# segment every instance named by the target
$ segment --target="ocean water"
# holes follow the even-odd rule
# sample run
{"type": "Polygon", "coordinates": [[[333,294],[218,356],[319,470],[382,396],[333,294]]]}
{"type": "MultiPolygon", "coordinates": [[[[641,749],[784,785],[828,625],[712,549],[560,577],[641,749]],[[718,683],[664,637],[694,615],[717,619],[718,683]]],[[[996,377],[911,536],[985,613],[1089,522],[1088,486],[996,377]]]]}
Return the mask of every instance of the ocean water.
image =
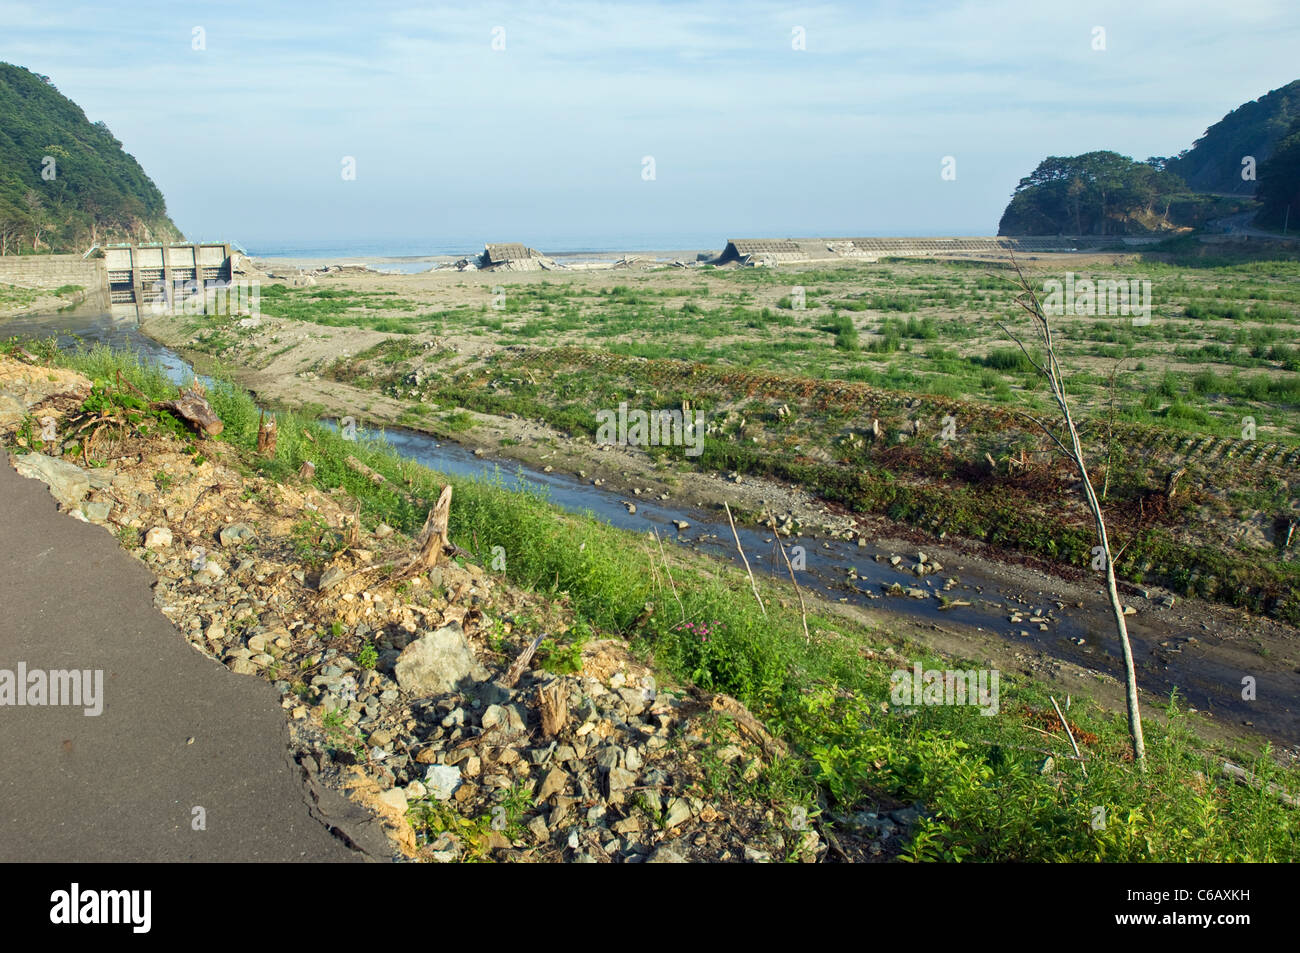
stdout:
{"type": "Polygon", "coordinates": [[[503,242],[518,241],[549,255],[593,254],[598,255],[622,252],[655,251],[721,250],[727,239],[723,234],[668,233],[664,234],[631,234],[580,239],[546,235],[490,236],[485,238],[373,239],[362,240],[344,239],[283,240],[272,239],[242,243],[249,256],[258,258],[299,259],[383,259],[395,270],[409,270],[402,265],[403,259],[408,261],[410,270],[423,270],[428,264],[419,265],[411,259],[425,259],[436,256],[476,256],[482,252],[485,242],[503,242]]]}

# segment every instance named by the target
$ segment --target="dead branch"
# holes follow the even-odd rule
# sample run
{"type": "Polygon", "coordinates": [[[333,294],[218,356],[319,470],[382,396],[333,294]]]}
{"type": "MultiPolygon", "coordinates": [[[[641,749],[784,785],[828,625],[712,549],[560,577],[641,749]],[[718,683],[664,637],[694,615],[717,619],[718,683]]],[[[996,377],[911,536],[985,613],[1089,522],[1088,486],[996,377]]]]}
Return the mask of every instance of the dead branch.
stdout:
{"type": "Polygon", "coordinates": [[[518,655],[504,676],[504,686],[511,689],[517,682],[519,678],[530,663],[537,649],[545,637],[545,632],[535,637],[529,645],[518,655]]]}
{"type": "Polygon", "coordinates": [[[1261,783],[1253,774],[1230,762],[1225,762],[1222,767],[1222,773],[1236,782],[1245,786],[1264,791],[1276,797],[1279,802],[1293,808],[1300,807],[1300,799],[1288,793],[1275,783],[1261,783]]]}
{"type": "Polygon", "coordinates": [[[800,603],[802,625],[805,633],[806,644],[810,644],[811,638],[807,623],[807,615],[806,604],[800,588],[795,577],[794,571],[784,548],[772,512],[768,512],[770,525],[774,534],[776,544],[784,560],[800,603]]]}
{"type": "Polygon", "coordinates": [[[738,552],[746,569],[754,596],[765,619],[767,615],[765,606],[758,592],[752,571],[742,548],[730,509],[728,504],[724,500],[724,504],[738,552]]]}
{"type": "MultiPolygon", "coordinates": [[[[1080,751],[1068,722],[1064,717],[1054,697],[1049,696],[1057,715],[1065,729],[1076,758],[1082,762],[1082,758],[1080,751]]],[[[1081,765],[1084,777],[1087,777],[1086,767],[1081,765]]]]}

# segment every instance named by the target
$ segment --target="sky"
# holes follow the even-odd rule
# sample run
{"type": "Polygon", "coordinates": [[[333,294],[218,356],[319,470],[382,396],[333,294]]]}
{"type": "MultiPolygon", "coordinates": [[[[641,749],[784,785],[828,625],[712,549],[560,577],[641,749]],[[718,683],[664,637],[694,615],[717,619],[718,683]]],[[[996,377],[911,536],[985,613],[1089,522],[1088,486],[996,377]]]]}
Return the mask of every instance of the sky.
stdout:
{"type": "Polygon", "coordinates": [[[1213,0],[787,3],[581,2],[240,2],[29,3],[0,0],[0,59],[46,75],[94,121],[103,120],[164,192],[173,221],[193,240],[233,239],[246,247],[315,242],[523,242],[538,247],[712,248],[737,237],[993,234],[1011,192],[1042,158],[1108,148],[1139,159],[1184,150],[1226,111],[1300,77],[1300,4],[1293,0],[1213,0]]]}

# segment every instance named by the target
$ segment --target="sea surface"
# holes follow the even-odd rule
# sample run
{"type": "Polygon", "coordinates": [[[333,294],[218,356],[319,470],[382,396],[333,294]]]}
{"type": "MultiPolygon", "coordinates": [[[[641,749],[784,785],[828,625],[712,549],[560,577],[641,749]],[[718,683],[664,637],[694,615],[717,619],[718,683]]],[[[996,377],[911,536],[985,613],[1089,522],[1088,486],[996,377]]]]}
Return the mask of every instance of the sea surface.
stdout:
{"type": "Polygon", "coordinates": [[[454,238],[354,240],[350,239],[288,240],[251,241],[242,246],[249,256],[260,259],[356,261],[385,262],[387,271],[425,271],[431,259],[480,255],[486,242],[520,242],[549,255],[607,257],[629,252],[722,250],[728,237],[721,234],[674,233],[670,234],[627,234],[604,239],[576,239],[542,235],[490,236],[483,238],[454,238]]]}

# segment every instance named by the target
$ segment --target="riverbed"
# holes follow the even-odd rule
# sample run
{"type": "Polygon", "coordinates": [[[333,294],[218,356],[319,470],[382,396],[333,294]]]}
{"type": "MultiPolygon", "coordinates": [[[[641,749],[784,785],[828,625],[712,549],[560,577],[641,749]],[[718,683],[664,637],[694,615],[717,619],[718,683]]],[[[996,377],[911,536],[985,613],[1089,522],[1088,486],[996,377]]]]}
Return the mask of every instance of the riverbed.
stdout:
{"type": "MultiPolygon", "coordinates": [[[[966,632],[973,657],[1001,642],[1003,659],[1039,658],[1123,680],[1123,668],[1109,607],[1096,580],[1067,580],[1032,567],[999,563],[950,540],[911,544],[896,533],[883,532],[873,541],[856,542],[804,534],[782,539],[802,587],[834,605],[860,607],[882,617],[952,635],[959,645],[966,632]],[[916,574],[919,549],[943,565],[940,572],[916,574]]],[[[1127,622],[1147,707],[1176,689],[1186,705],[1208,714],[1231,734],[1260,734],[1288,744],[1300,743],[1300,669],[1294,661],[1296,631],[1282,624],[1195,600],[1177,600],[1172,608],[1128,586],[1125,598],[1137,611],[1127,622]],[[1255,697],[1243,699],[1243,679],[1254,679],[1255,697]]],[[[366,435],[384,439],[398,453],[442,473],[481,478],[500,476],[508,486],[540,488],[561,509],[589,514],[616,527],[640,533],[657,532],[667,545],[681,546],[740,565],[736,539],[720,507],[628,496],[627,492],[591,484],[568,470],[552,472],[417,431],[389,427],[366,435]]],[[[0,338],[58,336],[62,346],[99,343],[131,350],[158,364],[178,383],[194,373],[184,357],[142,334],[132,308],[115,315],[93,307],[78,312],[24,317],[0,323],[0,338]]],[[[769,529],[737,526],[738,541],[754,571],[788,579],[788,572],[769,529]]]]}

